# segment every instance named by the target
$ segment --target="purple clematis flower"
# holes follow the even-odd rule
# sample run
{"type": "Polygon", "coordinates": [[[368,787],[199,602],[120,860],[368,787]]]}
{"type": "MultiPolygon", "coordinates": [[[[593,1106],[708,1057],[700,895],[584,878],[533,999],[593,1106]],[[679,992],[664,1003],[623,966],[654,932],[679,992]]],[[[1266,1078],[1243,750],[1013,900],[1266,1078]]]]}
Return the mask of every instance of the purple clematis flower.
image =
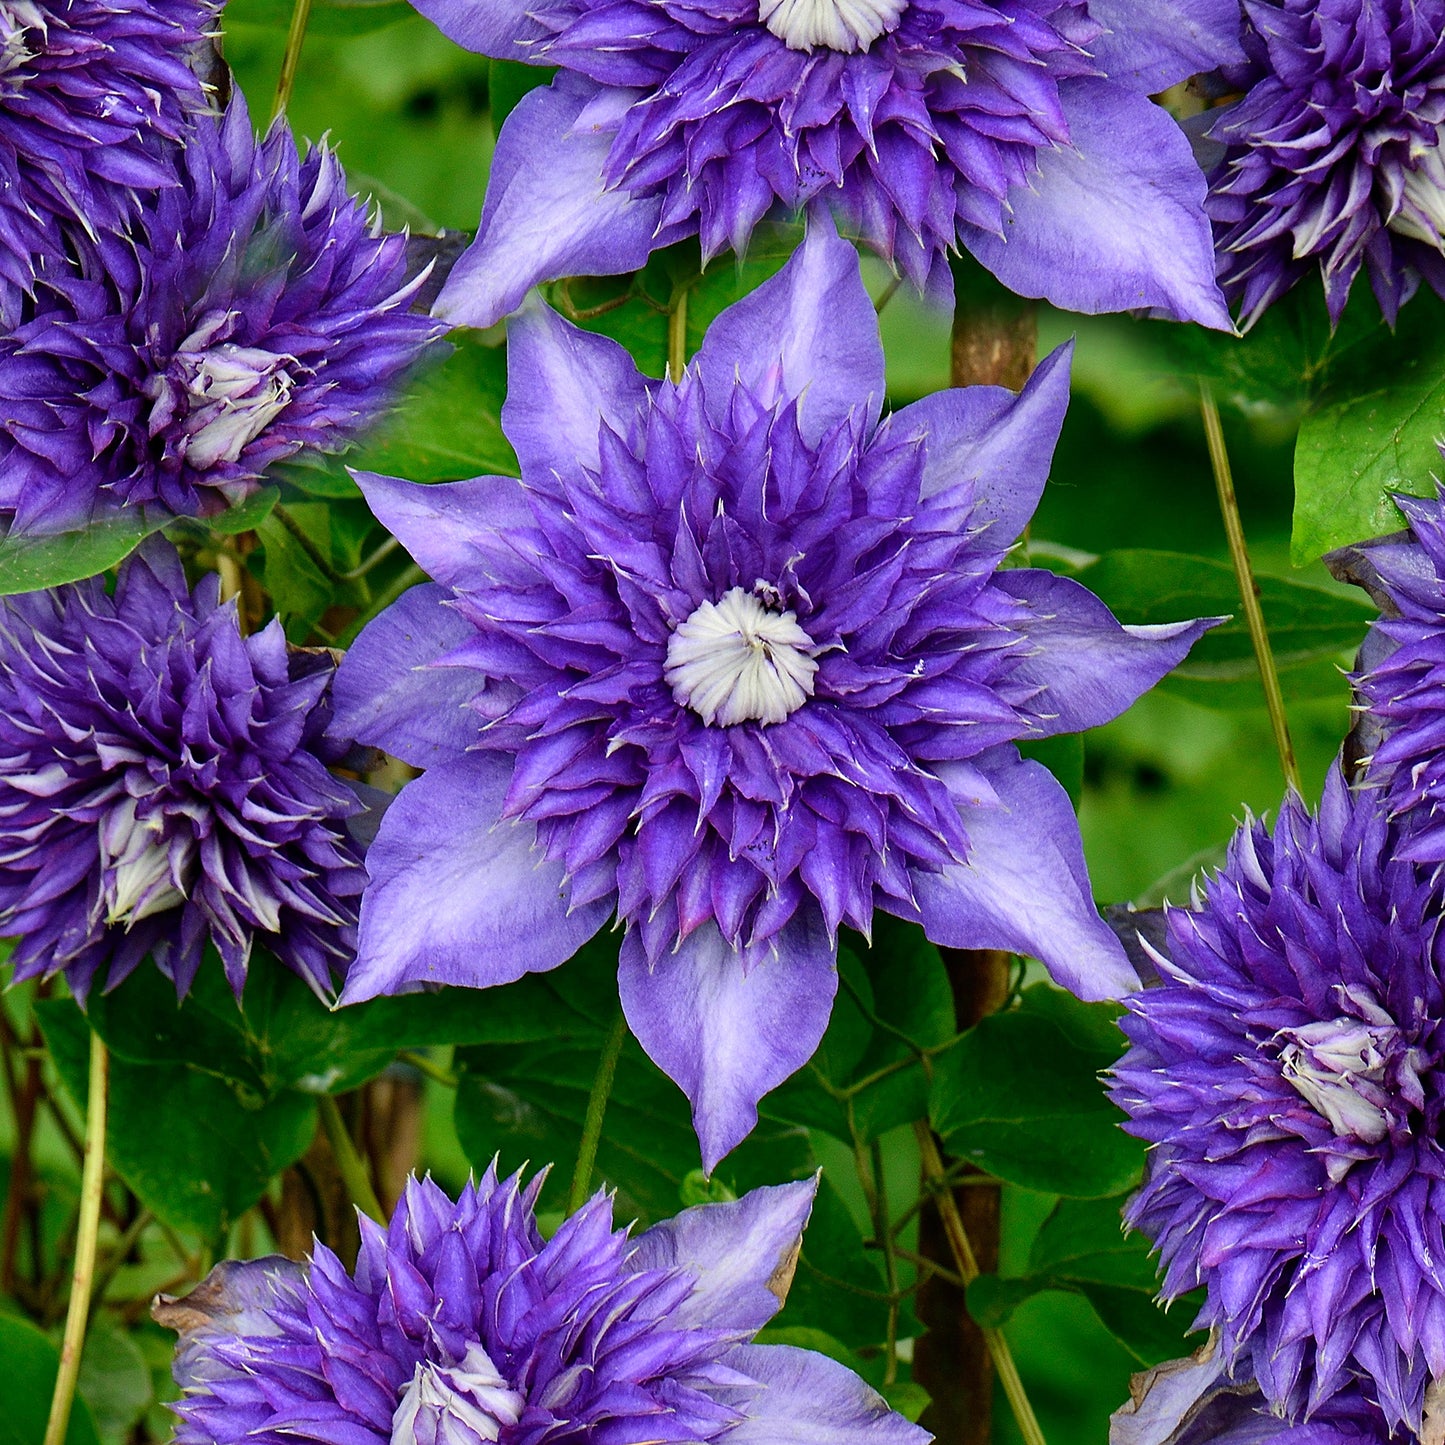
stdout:
{"type": "Polygon", "coordinates": [[[89,232],[120,227],[136,208],[136,196],[175,184],[162,144],[180,138],[189,115],[206,103],[200,80],[185,63],[188,51],[200,45],[216,17],[216,5],[195,0],[0,0],[0,315],[11,325],[18,317],[18,297],[32,287],[32,264],[39,253],[59,250],[63,228],[76,225],[89,232]]]}
{"type": "Polygon", "coordinates": [[[1213,1338],[1202,1349],[1186,1359],[1168,1361],[1132,1377],[1131,1400],[1112,1415],[1108,1445],[1388,1445],[1392,1435],[1379,1408],[1358,1391],[1336,1396],[1307,1420],[1289,1420],[1270,1410],[1254,1381],[1232,1379],[1213,1338]]]}
{"type": "Polygon", "coordinates": [[[334,970],[349,960],[364,872],[346,820],[364,811],[356,793],[326,770],[339,748],[324,740],[333,663],[330,654],[288,649],[278,621],[251,637],[241,637],[234,605],[220,605],[214,575],[189,592],[175,550],[157,536],[124,563],[113,597],[99,580],[0,599],[0,935],[17,939],[12,955],[17,980],[60,973],[82,1001],[97,978],[114,986],[149,954],[184,994],[209,942],[218,950],[233,988],[240,994],[253,941],[267,947],[325,996],[334,970]]]}
{"type": "Polygon", "coordinates": [[[488,325],[517,307],[530,285],[560,276],[634,271],[660,246],[697,234],[706,260],[729,246],[741,253],[755,225],[773,209],[826,208],[917,285],[943,298],[953,294],[947,255],[961,246],[1018,293],[1086,312],[1148,308],[1228,330],[1230,322],[1215,281],[1202,178],[1185,135],[1147,96],[1197,72],[1240,58],[1238,0],[725,0],[412,0],[454,40],[486,55],[562,67],[554,83],[525,97],[501,128],[478,236],[441,293],[437,312],[457,324],[488,325]]]}
{"type": "Polygon", "coordinates": [[[387,405],[403,372],[439,332],[438,324],[408,310],[419,279],[406,281],[405,236],[377,234],[330,151],[313,149],[300,159],[290,129],[280,121],[258,145],[239,95],[223,118],[199,117],[185,144],[171,152],[180,183],[150,199],[130,232],[79,240],[77,264],[47,268],[28,319],[0,344],[0,509],[15,534],[69,530],[120,506],[144,506],[178,515],[209,516],[255,492],[266,468],[304,448],[338,451],[387,405]]]}
{"type": "Polygon", "coordinates": [[[319,1242],[307,1266],[276,1258],[221,1265],[190,1297],[158,1304],[156,1317],[182,1333],[174,1373],[182,1389],[175,1445],[483,1445],[576,1445],[644,1440],[655,1445],[769,1445],[788,1439],[819,1445],[924,1445],[932,1437],[890,1410],[882,1398],[842,1365],[804,1349],[750,1343],[786,1298],[816,1185],[811,1181],[756,1190],[735,1202],[694,1207],[632,1239],[612,1226],[610,1197],[598,1194],[544,1243],[532,1218],[539,1178],[523,1189],[517,1176],[500,1183],[493,1168],[454,1202],[430,1181],[411,1181],[386,1231],[361,1218],[362,1246],[354,1276],[319,1242]]]}
{"type": "Polygon", "coordinates": [[[1445,750],[1441,744],[1445,723],[1445,498],[1421,499],[1401,495],[1395,499],[1410,525],[1410,536],[1387,538],[1353,549],[1367,569],[1370,590],[1385,610],[1362,649],[1363,668],[1354,682],[1368,708],[1371,737],[1366,784],[1383,790],[1388,812],[1401,829],[1400,855],[1420,862],[1445,863],[1445,750]]]}
{"type": "Polygon", "coordinates": [[[1246,94],[1220,114],[1206,134],[1224,150],[1212,170],[1209,210],[1215,221],[1223,285],[1247,328],[1277,299],[1316,268],[1322,276],[1330,315],[1337,323],[1362,267],[1390,324],[1423,278],[1445,296],[1445,0],[1245,0],[1247,66],[1230,77],[1246,94]]]}
{"type": "Polygon", "coordinates": [[[563,963],[614,914],[626,927],[619,984],[628,1022],[648,1053],[688,1094],[709,1168],[752,1129],[759,1097],[806,1063],[823,1034],[836,988],[836,932],[842,923],[867,933],[875,906],[916,921],[942,945],[1010,948],[1043,958],[1058,979],[1089,999],[1126,992],[1137,980],[1091,901],[1076,822],[1066,794],[1042,765],[1021,760],[1014,740],[1088,728],[1115,716],[1180,660],[1210,622],[1126,629],[1082,586],[1037,570],[998,570],[1035,508],[1067,402],[1067,356],[1051,357],[1020,397],[994,387],[944,392],[881,420],[884,374],[877,324],[851,245],[817,227],[782,272],[719,317],[681,383],[646,380],[615,343],[576,330],[539,305],[512,324],[505,424],[523,473],[427,487],[373,475],[358,478],[376,514],[433,577],[367,627],[338,673],[338,722],[352,734],[426,770],[393,804],[369,857],[359,952],[345,1001],[436,983],[490,986],[563,963]]]}
{"type": "Polygon", "coordinates": [[[1438,1407],[1445,1366],[1445,1151],[1440,1138],[1445,1108],[1445,993],[1439,962],[1440,897],[1429,876],[1396,853],[1394,832],[1373,790],[1351,794],[1337,768],[1327,783],[1318,818],[1288,799],[1272,836],[1254,821],[1243,827],[1195,910],[1170,913],[1163,986],[1134,996],[1123,1024],[1133,1046],[1115,1072],[1114,1097],[1131,1116],[1130,1130],[1151,1143],[1146,1181],[1125,1214],[1159,1243],[1166,1299],[1205,1283],[1209,1294],[1199,1322],[1217,1328],[1223,1368],[1257,1382],[1269,1407],[1292,1421],[1325,1417],[1362,1396],[1383,1412],[1382,1437],[1403,1428],[1419,1437],[1424,1412],[1438,1407]]]}

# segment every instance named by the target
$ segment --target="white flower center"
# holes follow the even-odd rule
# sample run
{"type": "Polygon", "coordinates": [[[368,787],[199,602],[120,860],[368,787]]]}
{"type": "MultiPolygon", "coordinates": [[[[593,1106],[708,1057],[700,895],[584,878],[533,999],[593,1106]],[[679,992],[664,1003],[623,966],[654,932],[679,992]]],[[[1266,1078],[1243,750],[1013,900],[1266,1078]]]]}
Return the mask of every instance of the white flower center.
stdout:
{"type": "Polygon", "coordinates": [[[1283,1076],[1318,1113],[1327,1120],[1337,1137],[1373,1144],[1381,1142],[1402,1116],[1399,1106],[1424,1103],[1414,1050],[1405,1050],[1398,1029],[1389,1022],[1367,1023],[1357,1018],[1343,1017],[1283,1031],[1277,1037],[1289,1040],[1279,1054],[1283,1076]],[[1390,1077],[1391,1062],[1396,1062],[1396,1077],[1390,1077]]]}
{"type": "Polygon", "coordinates": [[[152,377],[145,391],[154,400],[147,424],[152,437],[173,426],[180,432],[175,449],[190,466],[200,470],[237,461],[246,448],[290,402],[295,381],[283,363],[290,359],[260,348],[240,346],[229,342],[208,344],[229,317],[212,317],[182,342],[169,372],[152,377]]]}
{"type": "MultiPolygon", "coordinates": [[[[14,0],[14,3],[0,3],[0,78],[9,77],[33,58],[36,52],[31,43],[33,30],[43,39],[46,18],[37,5],[28,0],[14,0]]],[[[14,76],[17,83],[22,78],[14,76]]]]}
{"type": "Polygon", "coordinates": [[[1420,241],[1445,253],[1445,125],[1436,132],[1434,146],[1421,146],[1411,158],[1411,168],[1405,172],[1399,209],[1389,223],[1390,229],[1403,236],[1420,241]]]}
{"type": "Polygon", "coordinates": [[[459,1365],[446,1366],[420,1361],[392,1419],[391,1445],[475,1445],[498,1440],[502,1427],[517,1423],[525,1407],[524,1397],[507,1384],[480,1343],[472,1343],[459,1365]]]}
{"type": "Polygon", "coordinates": [[[186,880],[195,849],[194,841],[187,835],[166,843],[159,823],[137,818],[135,800],[127,798],[104,815],[100,824],[100,845],[102,860],[101,904],[107,925],[122,924],[127,928],[145,918],[181,904],[186,900],[186,880]]]}
{"type": "Polygon", "coordinates": [[[791,49],[809,51],[819,47],[846,53],[867,50],[878,38],[896,27],[906,7],[907,0],[760,0],[759,17],[769,30],[791,49]]]}
{"type": "Polygon", "coordinates": [[[813,694],[816,669],[814,640],[799,626],[794,613],[772,611],[755,595],[735,586],[716,603],[704,602],[675,631],[669,640],[664,675],[678,703],[693,710],[707,725],[730,726],[752,721],[770,724],[782,722],[813,694]]]}

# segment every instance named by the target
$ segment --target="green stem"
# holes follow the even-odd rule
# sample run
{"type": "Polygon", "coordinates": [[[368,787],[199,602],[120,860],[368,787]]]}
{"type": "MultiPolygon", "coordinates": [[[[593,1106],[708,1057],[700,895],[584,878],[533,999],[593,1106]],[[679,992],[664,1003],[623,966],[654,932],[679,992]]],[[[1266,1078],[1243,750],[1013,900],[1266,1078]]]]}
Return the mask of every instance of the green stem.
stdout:
{"type": "Polygon", "coordinates": [[[899,1284],[893,1238],[889,1226],[889,1209],[881,1141],[875,1138],[871,1143],[869,1164],[873,1183],[869,1198],[873,1211],[873,1227],[883,1255],[887,1289],[893,1298],[888,1308],[884,1385],[896,1385],[898,1370],[898,1339],[899,1308],[897,1303],[899,1284]]]}
{"type": "Polygon", "coordinates": [[[291,98],[311,11],[311,0],[295,0],[272,111],[273,121],[286,111],[291,98]]]}
{"type": "Polygon", "coordinates": [[[411,587],[426,581],[426,574],[414,563],[409,563],[391,583],[373,597],[367,607],[348,623],[336,639],[336,644],[343,648],[349,646],[369,622],[411,587]]]}
{"type": "Polygon", "coordinates": [[[74,1401],[91,1302],[103,1194],[108,1083],[108,1053],[98,1034],[91,1032],[84,1161],[72,1283],[57,1376],[43,1445],[60,1445],[66,1437],[74,1401]]]}
{"type": "MultiPolygon", "coordinates": [[[[981,1327],[998,1377],[1012,1410],[1025,1445],[1046,1445],[1045,1438],[1027,1395],[1006,1338],[1000,1329],[981,1327]]],[[[946,1187],[937,1190],[936,1201],[958,1272],[966,1286],[980,1275],[976,1257],[951,1190],[946,1187]]],[[[921,1120],[915,1124],[924,1176],[930,1183],[941,1183],[946,1177],[946,1170],[928,1122],[921,1120]]]]}
{"type": "Polygon", "coordinates": [[[678,286],[674,292],[668,314],[668,376],[675,384],[681,381],[686,363],[686,347],[688,286],[678,286]]]}
{"type": "Polygon", "coordinates": [[[415,1050],[403,1050],[398,1053],[398,1060],[408,1065],[440,1085],[449,1088],[457,1088],[459,1083],[458,1075],[432,1060],[425,1054],[415,1050]]]}
{"type": "Polygon", "coordinates": [[[273,506],[272,513],[293,538],[327,580],[333,584],[345,580],[313,540],[284,506],[278,502],[273,506]]]}
{"type": "Polygon", "coordinates": [[[380,1224],[386,1224],[385,1215],[370,1180],[367,1169],[342,1118],[335,1097],[323,1093],[318,1100],[320,1121],[332,1150],[343,1182],[353,1203],[364,1213],[380,1224]]]}
{"type": "Polygon", "coordinates": [[[588,1101],[581,1140],[569,1193],[567,1213],[573,1214],[586,1203],[601,1136],[602,1128],[619,1058],[627,1032],[626,1019],[620,1011],[603,1046],[588,1101]]]}
{"type": "Polygon", "coordinates": [[[1299,771],[1289,729],[1280,682],[1262,610],[1260,595],[1242,526],[1219,410],[1209,382],[1200,380],[1200,405],[1218,497],[1243,608],[1255,655],[1282,770],[1288,785],[1297,793],[1302,792],[1299,771]]]}

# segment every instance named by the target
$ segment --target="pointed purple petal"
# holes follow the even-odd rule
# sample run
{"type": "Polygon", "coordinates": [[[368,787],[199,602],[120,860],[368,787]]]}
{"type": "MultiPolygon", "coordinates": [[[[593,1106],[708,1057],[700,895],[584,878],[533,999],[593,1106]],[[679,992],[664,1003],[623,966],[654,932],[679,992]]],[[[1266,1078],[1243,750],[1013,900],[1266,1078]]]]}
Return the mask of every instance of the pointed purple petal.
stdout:
{"type": "Polygon", "coordinates": [[[1073,144],[1042,153],[1033,187],[1010,192],[1012,211],[1002,238],[968,226],[960,236],[969,251],[1002,282],[1020,295],[1044,298],[1063,308],[1090,314],[1148,308],[1224,331],[1234,329],[1216,282],[1212,234],[1203,209],[1206,185],[1185,134],[1167,113],[1142,96],[1106,81],[1076,78],[1060,85],[1073,144]]]}
{"type": "Polygon", "coordinates": [[[612,275],[638,270],[657,246],[681,237],[681,231],[656,234],[662,203],[656,198],[635,200],[624,190],[604,188],[602,173],[617,123],[643,92],[627,89],[604,89],[574,73],[562,72],[551,85],[529,91],[506,119],[498,136],[478,236],[451,271],[433,313],[454,325],[489,326],[516,309],[531,286],[566,275],[612,275]]]}
{"type": "Polygon", "coordinates": [[[524,477],[537,480],[554,473],[574,479],[580,468],[599,469],[599,430],[604,423],[625,436],[646,403],[646,383],[626,350],[612,340],[575,328],[549,308],[539,303],[527,306],[508,326],[508,393],[501,412],[503,428],[520,461],[524,477]]]}
{"type": "Polygon", "coordinates": [[[926,1445],[933,1437],[892,1410],[881,1396],[844,1365],[814,1352],[790,1346],[753,1346],[741,1346],[728,1353],[724,1362],[761,1382],[766,1388],[747,1405],[747,1417],[725,1436],[730,1445],[926,1445]]]}
{"type": "Polygon", "coordinates": [[[716,419],[726,415],[736,378],[765,405],[805,395],[801,410],[805,435],[814,441],[855,408],[863,408],[870,421],[878,420],[884,396],[884,358],[876,312],[863,285],[856,249],[838,236],[825,212],[810,219],[804,241],[780,272],[720,314],[710,327],[695,362],[706,386],[709,411],[716,419]]]}
{"type": "Polygon", "coordinates": [[[1154,95],[1191,76],[1246,60],[1241,40],[1242,14],[1239,0],[1090,0],[1089,17],[1107,27],[1108,32],[1089,45],[1090,51],[1111,80],[1154,95]]]}
{"type": "Polygon", "coordinates": [[[837,986],[836,951],[817,917],[797,917],[776,936],[777,957],[764,956],[746,969],[714,924],[704,924],[650,972],[638,930],[631,930],[623,944],[619,982],[622,1004],[630,1027],[648,1054],[683,1090],[691,1102],[705,1168],[709,1171],[757,1125],[757,1101],[809,1060],[825,1032],[837,986]]]}
{"type": "Polygon", "coordinates": [[[530,529],[533,520],[521,485],[515,478],[485,477],[448,483],[420,484],[378,474],[357,472],[353,474],[375,516],[402,544],[421,568],[435,581],[449,587],[462,587],[477,578],[481,566],[472,538],[489,539],[512,530],[530,529]]]}
{"type": "Polygon", "coordinates": [[[906,436],[915,431],[927,438],[922,490],[924,499],[959,483],[973,482],[979,500],[970,524],[995,526],[990,540],[1001,545],[1015,541],[1033,517],[1046,482],[1068,404],[1072,341],[1056,349],[1033,373],[1023,391],[1016,394],[1002,387],[980,386],[938,392],[897,412],[889,423],[892,436],[906,436]]]}
{"type": "Polygon", "coordinates": [[[416,767],[430,767],[462,753],[476,741],[481,721],[467,704],[482,689],[485,679],[466,668],[428,666],[475,633],[455,611],[442,604],[447,594],[433,583],[411,588],[366,627],[345,654],[332,683],[333,716],[330,733],[379,748],[416,767]]]}
{"type": "Polygon", "coordinates": [[[533,848],[536,833],[531,823],[498,821],[511,772],[509,761],[477,754],[431,769],[403,789],[387,812],[365,862],[371,881],[363,895],[357,955],[342,995],[343,1005],[436,982],[479,988],[511,982],[530,972],[546,971],[566,961],[602,926],[611,910],[611,900],[587,905],[568,915],[564,871],[533,848]]]}
{"type": "Polygon", "coordinates": [[[1028,617],[1014,625],[1028,637],[1033,647],[1019,660],[1012,680],[1032,683],[1047,690],[1027,702],[1025,709],[1045,736],[1080,731],[1107,723],[1123,712],[1185,658],[1195,641],[1224,618],[1191,620],[1167,625],[1121,626],[1104,603],[1080,583],[1036,568],[999,571],[996,585],[1028,606],[1028,617]]]}
{"type": "Polygon", "coordinates": [[[542,39],[550,32],[529,16],[529,0],[442,0],[411,0],[412,5],[456,44],[470,51],[497,58],[527,61],[535,54],[526,43],[542,39]]]}
{"type": "Polygon", "coordinates": [[[642,1233],[629,1263],[636,1270],[683,1268],[698,1277],[696,1289],[671,1315],[675,1327],[739,1330],[751,1337],[775,1315],[785,1301],[797,1259],[803,1231],[813,1205],[818,1183],[816,1179],[756,1189],[734,1202],[699,1205],[642,1233]]]}
{"type": "Polygon", "coordinates": [[[1137,989],[1140,983],[1123,950],[1093,905],[1077,822],[1065,790],[1041,764],[1019,759],[1011,747],[995,749],[974,761],[998,795],[1001,807],[978,806],[961,785],[954,789],[947,764],[937,770],[954,792],[970,842],[969,862],[933,873],[915,872],[913,880],[928,938],[943,946],[973,949],[1009,949],[1041,960],[1058,983],[1088,1001],[1119,997],[1137,989]]]}

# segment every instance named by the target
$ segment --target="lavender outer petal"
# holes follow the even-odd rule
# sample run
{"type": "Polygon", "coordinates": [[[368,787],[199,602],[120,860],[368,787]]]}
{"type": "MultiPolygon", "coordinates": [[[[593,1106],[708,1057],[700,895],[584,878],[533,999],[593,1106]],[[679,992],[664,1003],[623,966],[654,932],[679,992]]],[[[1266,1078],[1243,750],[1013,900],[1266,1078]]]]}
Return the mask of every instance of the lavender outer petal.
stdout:
{"type": "Polygon", "coordinates": [[[675,1318],[686,1327],[709,1324],[715,1328],[734,1329],[749,1337],[767,1324],[785,1302],[798,1257],[802,1237],[817,1191],[817,1177],[799,1182],[756,1189],[736,1201],[696,1206],[652,1227],[639,1237],[631,1265],[640,1270],[683,1268],[698,1278],[694,1292],[679,1307],[675,1318]]]}
{"type": "Polygon", "coordinates": [[[658,237],[661,203],[655,198],[633,199],[624,189],[606,189],[601,175],[617,124],[642,93],[627,89],[606,89],[566,71],[549,85],[527,93],[507,118],[498,137],[477,238],[457,262],[434,307],[434,314],[455,325],[487,327],[517,308],[532,285],[564,275],[612,275],[640,269],[654,248],[686,233],[658,237]]]}
{"type": "Polygon", "coordinates": [[[704,925],[650,970],[635,929],[623,943],[618,985],[629,1026],[653,1061],[681,1087],[691,1101],[704,1164],[709,1173],[756,1125],[758,1101],[810,1059],[825,1032],[837,986],[836,947],[815,917],[796,918],[776,936],[777,955],[763,954],[747,962],[725,942],[715,924],[704,925]]]}
{"type": "Polygon", "coordinates": [[[1093,43],[1090,49],[1111,79],[1153,95],[1189,77],[1243,61],[1240,0],[1089,0],[1089,15],[1107,27],[1109,32],[1093,43]]]}
{"type": "Polygon", "coordinates": [[[1186,658],[1195,641],[1225,618],[1202,619],[1162,625],[1126,626],[1119,624],[1108,607],[1080,583],[1039,569],[1012,569],[999,573],[999,587],[1025,604],[1029,614],[1017,624],[1033,646],[1020,662],[1015,677],[1037,684],[1043,690],[1024,707],[1045,736],[1082,731],[1112,721],[1186,658]]]}
{"type": "Polygon", "coordinates": [[[535,831],[531,823],[499,821],[511,770],[501,759],[487,755],[470,755],[434,768],[406,786],[388,810],[366,860],[371,882],[363,896],[356,961],[350,970],[341,1002],[352,1003],[436,982],[480,988],[511,982],[527,973],[549,970],[568,960],[602,926],[611,910],[611,901],[590,903],[569,913],[564,869],[534,851],[535,831]]]}
{"type": "Polygon", "coordinates": [[[1149,309],[1225,331],[1233,329],[1221,292],[1214,283],[1214,251],[1209,225],[1203,214],[1205,184],[1186,137],[1169,115],[1144,97],[1106,80],[1076,79],[1059,86],[1073,143],[1041,154],[1035,185],[1011,192],[1012,214],[1001,237],[976,227],[965,227],[960,236],[968,250],[1011,290],[1084,314],[1149,309]]]}
{"type": "MultiPolygon", "coordinates": [[[[978,763],[1003,806],[996,808],[974,806],[962,789],[954,793],[972,845],[968,862],[935,872],[915,872],[914,883],[926,934],[944,947],[1011,950],[1040,959],[1056,982],[1088,1001],[1121,997],[1137,989],[1140,983],[1120,944],[1098,914],[1091,897],[1077,821],[1065,790],[1042,764],[1019,759],[1012,749],[1000,749],[978,763]]],[[[938,771],[948,784],[952,770],[942,766],[938,771]]]]}

